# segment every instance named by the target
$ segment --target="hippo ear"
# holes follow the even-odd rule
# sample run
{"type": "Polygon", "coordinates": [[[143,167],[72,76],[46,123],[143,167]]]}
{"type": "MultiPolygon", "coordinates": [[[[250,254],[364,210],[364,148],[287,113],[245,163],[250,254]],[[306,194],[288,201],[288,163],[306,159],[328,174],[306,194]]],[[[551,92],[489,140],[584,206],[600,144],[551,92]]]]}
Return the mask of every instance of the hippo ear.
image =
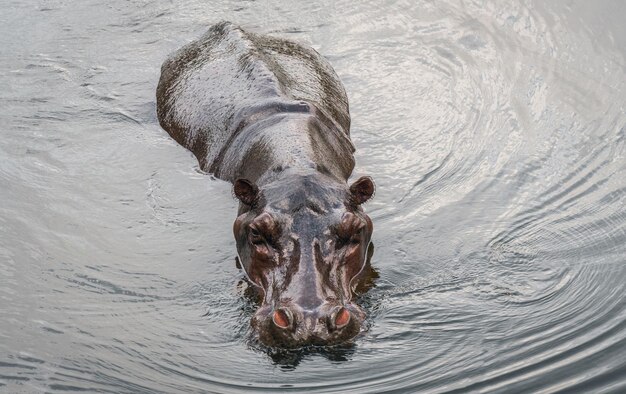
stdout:
{"type": "Polygon", "coordinates": [[[375,189],[374,183],[371,177],[363,176],[350,185],[351,200],[357,205],[363,204],[367,201],[373,196],[375,189]]]}
{"type": "Polygon", "coordinates": [[[258,196],[258,187],[246,179],[239,178],[235,181],[233,187],[233,191],[236,197],[243,203],[247,205],[253,205],[256,200],[258,196]]]}

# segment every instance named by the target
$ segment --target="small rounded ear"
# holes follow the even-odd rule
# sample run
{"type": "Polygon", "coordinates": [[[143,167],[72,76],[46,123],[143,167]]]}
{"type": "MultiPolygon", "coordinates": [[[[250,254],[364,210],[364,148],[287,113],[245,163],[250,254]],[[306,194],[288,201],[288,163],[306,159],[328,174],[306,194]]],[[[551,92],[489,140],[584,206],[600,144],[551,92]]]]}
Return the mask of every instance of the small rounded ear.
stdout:
{"type": "Polygon", "coordinates": [[[258,194],[258,187],[246,179],[240,179],[235,180],[233,187],[233,191],[236,197],[243,203],[247,205],[253,205],[257,198],[258,194]]]}
{"type": "Polygon", "coordinates": [[[358,205],[363,204],[371,198],[374,193],[375,189],[374,183],[371,177],[367,176],[363,176],[354,182],[350,187],[351,198],[354,203],[358,205]]]}

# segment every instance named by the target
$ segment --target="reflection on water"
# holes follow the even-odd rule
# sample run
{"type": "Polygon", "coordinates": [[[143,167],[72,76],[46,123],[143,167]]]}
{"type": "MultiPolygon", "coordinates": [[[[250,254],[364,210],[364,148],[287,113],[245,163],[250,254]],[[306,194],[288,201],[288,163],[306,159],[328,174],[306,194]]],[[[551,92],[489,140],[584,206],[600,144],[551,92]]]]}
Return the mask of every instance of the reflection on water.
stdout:
{"type": "Polygon", "coordinates": [[[297,3],[224,1],[217,4],[195,1],[178,4],[158,0],[135,3],[49,0],[6,3],[0,17],[0,302],[0,391],[205,392],[284,389],[309,392],[456,391],[551,391],[618,392],[626,390],[626,288],[626,110],[626,31],[622,20],[626,7],[619,2],[416,1],[297,3]],[[230,20],[249,29],[295,39],[313,46],[330,60],[348,90],[359,174],[373,175],[379,189],[367,209],[375,224],[373,265],[379,276],[359,300],[369,313],[367,328],[351,346],[290,351],[263,349],[247,339],[253,306],[235,263],[231,224],[237,210],[228,184],[199,172],[194,158],[157,126],[154,93],[164,56],[200,35],[218,20],[230,20]]]}
{"type": "Polygon", "coordinates": [[[346,344],[329,347],[310,347],[292,350],[286,349],[267,348],[261,351],[267,353],[273,362],[284,370],[295,370],[304,359],[319,356],[326,358],[329,362],[339,363],[351,360],[355,349],[355,344],[346,344]]]}

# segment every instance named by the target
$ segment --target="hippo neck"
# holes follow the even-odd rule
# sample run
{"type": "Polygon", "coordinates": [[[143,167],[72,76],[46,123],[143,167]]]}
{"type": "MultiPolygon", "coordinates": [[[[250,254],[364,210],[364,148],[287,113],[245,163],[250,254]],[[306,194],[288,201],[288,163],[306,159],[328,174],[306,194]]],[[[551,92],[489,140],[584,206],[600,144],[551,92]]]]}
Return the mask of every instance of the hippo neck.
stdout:
{"type": "MultiPolygon", "coordinates": [[[[345,205],[348,188],[345,181],[337,179],[314,169],[304,169],[288,168],[267,178],[259,180],[258,185],[262,192],[262,202],[263,206],[292,215],[297,212],[303,213],[312,212],[317,215],[329,213],[345,205]]],[[[242,212],[248,208],[241,206],[242,212]]]]}
{"type": "Polygon", "coordinates": [[[266,111],[249,114],[241,120],[231,139],[209,169],[219,178],[232,182],[239,178],[245,178],[260,185],[275,181],[285,170],[292,174],[318,172],[345,183],[354,168],[353,146],[346,133],[311,105],[309,105],[310,111],[266,111]]]}

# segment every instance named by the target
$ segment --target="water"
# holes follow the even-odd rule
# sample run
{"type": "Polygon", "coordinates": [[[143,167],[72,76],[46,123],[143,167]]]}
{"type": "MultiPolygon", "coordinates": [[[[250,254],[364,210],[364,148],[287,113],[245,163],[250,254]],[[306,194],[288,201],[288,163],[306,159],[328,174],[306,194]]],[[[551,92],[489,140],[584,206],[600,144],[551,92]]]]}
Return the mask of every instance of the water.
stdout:
{"type": "Polygon", "coordinates": [[[270,391],[279,387],[308,392],[495,392],[626,392],[626,77],[626,5],[619,1],[484,1],[258,2],[79,1],[4,1],[0,18],[0,392],[201,392],[270,391]],[[163,58],[220,20],[230,20],[256,32],[267,32],[310,44],[329,59],[346,86],[350,100],[358,175],[371,174],[377,182],[377,197],[366,206],[375,224],[373,264],[381,277],[361,301],[369,313],[367,328],[352,347],[282,354],[255,347],[247,339],[251,308],[235,259],[231,226],[237,208],[228,184],[199,171],[195,159],[159,128],[155,113],[155,89],[163,58]]]}

